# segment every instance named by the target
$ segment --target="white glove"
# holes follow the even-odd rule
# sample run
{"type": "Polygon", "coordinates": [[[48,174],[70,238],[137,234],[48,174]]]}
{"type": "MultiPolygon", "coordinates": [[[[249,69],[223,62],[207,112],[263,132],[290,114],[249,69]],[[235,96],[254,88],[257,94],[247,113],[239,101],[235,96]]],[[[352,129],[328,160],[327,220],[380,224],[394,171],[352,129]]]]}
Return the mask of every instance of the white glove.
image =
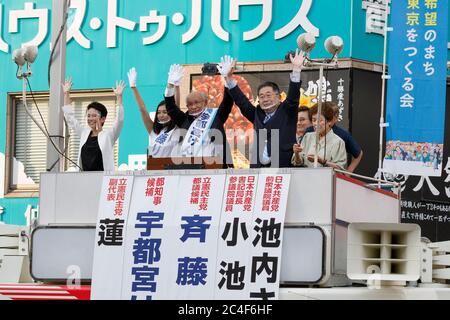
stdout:
{"type": "Polygon", "coordinates": [[[133,67],[128,71],[127,75],[128,75],[129,84],[130,88],[134,88],[136,87],[137,77],[137,73],[135,68],[133,67]]]}
{"type": "Polygon", "coordinates": [[[181,81],[184,75],[184,71],[183,67],[177,64],[174,64],[170,66],[170,69],[168,75],[168,83],[173,85],[176,86],[180,86],[181,81]]]}
{"type": "Polygon", "coordinates": [[[221,75],[225,77],[228,76],[234,67],[236,60],[231,57],[231,56],[226,55],[222,57],[221,56],[221,61],[218,65],[217,68],[221,75]]]}

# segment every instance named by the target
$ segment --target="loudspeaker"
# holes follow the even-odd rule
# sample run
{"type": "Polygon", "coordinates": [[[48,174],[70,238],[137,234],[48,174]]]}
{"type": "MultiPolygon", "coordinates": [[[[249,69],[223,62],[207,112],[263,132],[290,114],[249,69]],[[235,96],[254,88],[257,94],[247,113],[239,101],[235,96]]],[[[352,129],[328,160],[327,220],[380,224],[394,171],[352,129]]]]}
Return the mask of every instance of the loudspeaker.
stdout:
{"type": "Polygon", "coordinates": [[[348,228],[347,257],[347,276],[353,280],[367,280],[394,281],[415,281],[419,279],[420,275],[420,227],[415,224],[368,223],[351,223],[348,228]]]}

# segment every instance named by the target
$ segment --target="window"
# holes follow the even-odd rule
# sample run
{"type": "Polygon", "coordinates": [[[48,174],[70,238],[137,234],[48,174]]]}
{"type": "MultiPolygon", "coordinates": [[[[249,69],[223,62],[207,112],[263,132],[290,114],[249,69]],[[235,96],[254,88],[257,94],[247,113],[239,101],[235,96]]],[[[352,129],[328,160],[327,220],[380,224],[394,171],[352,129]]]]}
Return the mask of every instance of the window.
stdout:
{"type": "MultiPolygon", "coordinates": [[[[46,172],[46,164],[47,148],[53,148],[49,143],[47,147],[47,139],[28,115],[22,103],[21,94],[10,94],[8,108],[7,148],[6,161],[7,192],[16,197],[22,197],[36,196],[39,187],[40,173],[46,172]]],[[[72,93],[73,106],[77,120],[86,125],[86,106],[93,101],[97,101],[107,106],[108,112],[105,128],[111,127],[115,120],[117,111],[114,94],[110,91],[85,92],[81,91],[72,93]]],[[[67,150],[65,155],[75,162],[78,160],[79,138],[71,129],[68,133],[65,126],[64,136],[70,138],[66,140],[67,150]]],[[[49,93],[35,93],[35,99],[46,125],[47,125],[49,108],[49,93]]],[[[30,111],[41,125],[42,121],[30,94],[27,98],[30,111]]],[[[65,170],[72,171],[77,167],[66,159],[64,164],[65,170]]],[[[118,142],[114,148],[115,161],[117,167],[118,151],[118,142]]]]}

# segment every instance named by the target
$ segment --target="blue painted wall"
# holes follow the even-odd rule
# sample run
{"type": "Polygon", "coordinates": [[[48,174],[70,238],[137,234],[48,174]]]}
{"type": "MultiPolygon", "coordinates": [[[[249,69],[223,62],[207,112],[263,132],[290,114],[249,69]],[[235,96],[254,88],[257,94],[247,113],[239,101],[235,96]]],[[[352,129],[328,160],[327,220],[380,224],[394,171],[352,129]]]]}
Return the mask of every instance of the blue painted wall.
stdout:
{"type": "Polygon", "coordinates": [[[13,199],[0,199],[0,204],[3,208],[3,214],[0,215],[0,222],[7,223],[5,224],[25,225],[26,221],[25,212],[28,205],[32,205],[35,209],[38,204],[38,198],[33,198],[17,199],[11,198],[13,199]]]}
{"type": "Polygon", "coordinates": [[[370,61],[379,62],[383,62],[383,55],[384,37],[375,33],[366,33],[366,11],[362,9],[362,0],[353,0],[352,3],[351,35],[351,51],[350,55],[352,58],[370,61]]]}

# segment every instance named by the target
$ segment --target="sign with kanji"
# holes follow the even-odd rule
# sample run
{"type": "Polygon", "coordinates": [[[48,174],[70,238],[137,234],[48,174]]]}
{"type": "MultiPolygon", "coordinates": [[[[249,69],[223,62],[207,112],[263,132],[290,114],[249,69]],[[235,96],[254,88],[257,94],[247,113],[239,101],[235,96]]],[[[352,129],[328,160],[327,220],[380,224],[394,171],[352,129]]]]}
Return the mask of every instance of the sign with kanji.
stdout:
{"type": "Polygon", "coordinates": [[[166,284],[172,277],[168,269],[171,244],[173,240],[166,236],[166,232],[176,220],[174,216],[176,203],[173,199],[173,194],[178,188],[179,176],[135,176],[127,226],[127,235],[125,243],[125,251],[123,263],[121,298],[125,300],[143,300],[166,299],[168,294],[166,284]]]}
{"type": "Polygon", "coordinates": [[[98,237],[96,245],[92,286],[93,299],[151,300],[158,299],[202,300],[217,299],[277,299],[278,295],[283,229],[290,179],[290,174],[260,174],[256,173],[237,175],[213,174],[150,176],[139,175],[127,180],[122,213],[120,217],[115,216],[115,203],[117,196],[113,198],[111,194],[117,193],[115,177],[104,177],[97,229],[98,237]]]}
{"type": "Polygon", "coordinates": [[[252,232],[251,236],[252,254],[249,259],[250,277],[249,299],[278,299],[279,283],[281,267],[281,258],[283,230],[286,209],[290,182],[290,174],[260,174],[258,177],[258,188],[252,224],[252,232]]]}
{"type": "Polygon", "coordinates": [[[385,171],[390,173],[423,176],[440,176],[442,172],[446,91],[447,63],[448,17],[448,0],[406,0],[392,2],[392,21],[393,31],[389,33],[389,73],[386,118],[388,125],[386,132],[386,152],[383,166],[385,171]]]}
{"type": "Polygon", "coordinates": [[[172,201],[176,202],[176,206],[173,224],[166,234],[170,242],[170,263],[169,270],[171,274],[171,278],[165,285],[170,293],[170,299],[192,300],[197,299],[213,299],[215,283],[215,273],[221,213],[226,174],[208,175],[200,174],[194,175],[180,176],[178,188],[173,194],[172,201]]]}
{"type": "Polygon", "coordinates": [[[217,266],[216,271],[219,276],[216,281],[215,296],[216,299],[249,299],[248,293],[250,272],[248,260],[252,253],[251,239],[255,202],[257,191],[258,175],[228,175],[225,187],[224,198],[225,202],[222,207],[222,213],[220,225],[217,266]]]}
{"type": "Polygon", "coordinates": [[[121,298],[121,290],[123,266],[122,265],[123,260],[126,229],[134,176],[118,175],[116,176],[104,176],[100,197],[96,232],[92,278],[92,282],[91,299],[96,300],[102,299],[113,300],[117,300],[121,298]]]}
{"type": "Polygon", "coordinates": [[[215,299],[277,299],[278,295],[283,229],[290,179],[290,175],[282,174],[256,174],[252,175],[228,175],[225,190],[225,201],[222,210],[217,266],[216,290],[215,299]]]}

